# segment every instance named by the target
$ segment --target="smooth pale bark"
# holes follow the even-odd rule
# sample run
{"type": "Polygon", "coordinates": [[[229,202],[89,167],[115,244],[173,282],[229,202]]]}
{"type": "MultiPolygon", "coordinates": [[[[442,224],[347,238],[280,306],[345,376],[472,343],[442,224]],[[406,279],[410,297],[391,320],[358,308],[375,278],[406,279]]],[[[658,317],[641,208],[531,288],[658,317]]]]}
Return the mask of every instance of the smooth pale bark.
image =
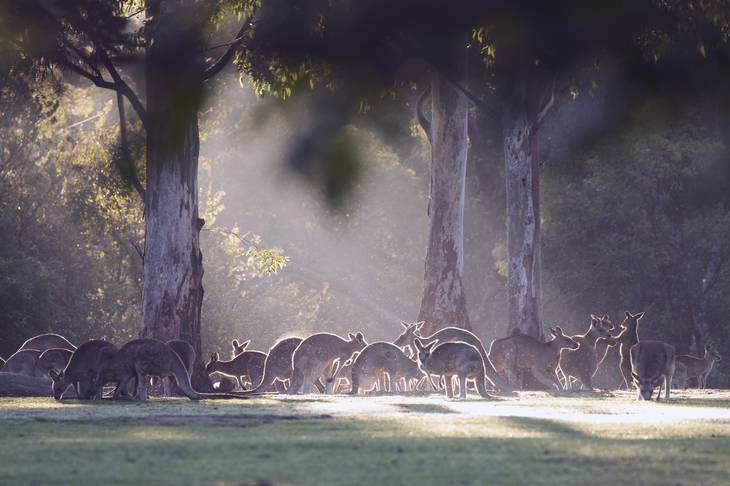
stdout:
{"type": "Polygon", "coordinates": [[[198,215],[198,178],[199,136],[197,114],[197,102],[202,85],[202,67],[193,53],[198,52],[195,45],[196,33],[192,25],[186,30],[184,13],[176,11],[179,6],[149,1],[147,14],[153,18],[148,25],[152,41],[146,55],[147,107],[148,120],[147,147],[144,279],[141,336],[160,340],[181,339],[191,343],[197,354],[192,375],[193,387],[203,392],[211,388],[201,360],[201,311],[203,296],[203,270],[199,234],[204,222],[198,215]]]}
{"type": "Polygon", "coordinates": [[[508,271],[508,311],[509,315],[508,334],[520,332],[540,339],[544,339],[542,315],[541,260],[539,191],[539,171],[536,124],[530,119],[525,103],[507,103],[503,108],[503,127],[506,182],[506,208],[508,271]]]}
{"type": "Polygon", "coordinates": [[[429,209],[429,243],[425,260],[424,289],[418,320],[426,321],[422,333],[429,335],[443,327],[452,326],[471,329],[467,312],[464,285],[464,256],[463,235],[465,179],[467,160],[467,100],[448,81],[434,73],[431,85],[432,106],[429,138],[431,142],[432,168],[429,209]]]}

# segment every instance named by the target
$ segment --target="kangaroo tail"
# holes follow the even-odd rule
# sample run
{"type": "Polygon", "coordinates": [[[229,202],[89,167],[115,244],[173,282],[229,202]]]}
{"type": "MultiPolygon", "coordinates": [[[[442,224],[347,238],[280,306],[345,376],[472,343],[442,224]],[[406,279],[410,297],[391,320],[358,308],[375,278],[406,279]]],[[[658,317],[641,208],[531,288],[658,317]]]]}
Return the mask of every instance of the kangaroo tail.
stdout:
{"type": "Polygon", "coordinates": [[[263,375],[258,386],[250,390],[241,393],[240,396],[246,396],[264,393],[265,391],[270,389],[273,385],[277,377],[272,370],[273,366],[270,361],[268,355],[264,364],[264,368],[263,375]]]}
{"type": "Polygon", "coordinates": [[[171,367],[171,371],[174,376],[178,386],[185,396],[186,396],[192,400],[197,400],[201,398],[201,394],[197,393],[192,387],[189,375],[179,355],[174,351],[172,352],[171,367]]]}
{"type": "MultiPolygon", "coordinates": [[[[475,381],[477,390],[480,396],[484,398],[489,398],[490,396],[487,391],[486,386],[486,377],[484,373],[480,373],[475,381]]],[[[466,386],[466,383],[463,383],[462,386],[466,386]]]]}
{"type": "Polygon", "coordinates": [[[478,350],[483,359],[486,377],[498,390],[505,392],[512,392],[513,389],[506,380],[503,379],[497,372],[487,354],[483,346],[481,343],[478,350]]]}

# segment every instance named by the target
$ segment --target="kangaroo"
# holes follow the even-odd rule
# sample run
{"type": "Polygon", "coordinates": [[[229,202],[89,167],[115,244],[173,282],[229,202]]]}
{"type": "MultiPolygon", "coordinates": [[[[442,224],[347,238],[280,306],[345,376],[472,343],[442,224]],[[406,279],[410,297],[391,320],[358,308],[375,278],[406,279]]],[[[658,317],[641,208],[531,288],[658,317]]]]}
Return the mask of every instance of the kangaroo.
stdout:
{"type": "MultiPolygon", "coordinates": [[[[238,382],[240,387],[244,390],[245,378],[250,382],[252,387],[258,387],[263,377],[265,362],[267,355],[259,351],[244,351],[231,360],[227,361],[221,361],[218,353],[213,353],[210,360],[206,366],[206,371],[209,375],[217,372],[235,378],[238,382]]],[[[249,341],[245,341],[244,347],[248,345],[249,341]]]]}
{"type": "Polygon", "coordinates": [[[49,372],[52,368],[55,372],[60,372],[65,369],[73,353],[67,349],[53,348],[45,351],[40,354],[36,363],[34,371],[35,376],[40,377],[50,377],[49,372]]]}
{"type": "Polygon", "coordinates": [[[3,372],[31,376],[35,376],[35,366],[41,353],[41,350],[29,349],[22,349],[10,356],[0,370],[3,372]]]}
{"type": "Polygon", "coordinates": [[[597,339],[595,348],[596,350],[596,371],[605,359],[609,349],[619,343],[612,334],[614,333],[618,333],[618,329],[609,318],[610,317],[606,314],[600,317],[591,314],[591,318],[595,318],[599,321],[601,326],[605,328],[609,332],[609,336],[604,338],[602,337],[597,339]]]}
{"type": "Polygon", "coordinates": [[[562,349],[566,348],[575,350],[579,348],[579,344],[569,337],[565,336],[561,328],[556,326],[550,329],[553,339],[543,343],[531,336],[520,334],[515,334],[511,336],[493,341],[490,347],[489,356],[499,373],[505,376],[507,381],[511,384],[516,383],[519,370],[529,370],[535,377],[540,382],[549,389],[561,389],[556,373],[556,369],[560,361],[560,354],[562,349]]]}
{"type": "Polygon", "coordinates": [[[623,377],[625,386],[627,390],[631,390],[633,382],[631,372],[630,349],[639,342],[638,329],[638,321],[646,314],[642,312],[632,315],[629,311],[625,311],[625,318],[620,325],[621,333],[614,338],[620,345],[619,351],[620,357],[620,370],[623,377]]]}
{"type": "MultiPolygon", "coordinates": [[[[263,369],[263,376],[258,385],[245,394],[254,394],[268,391],[274,386],[277,392],[282,393],[286,391],[284,384],[287,381],[291,380],[292,372],[292,354],[304,339],[300,337],[290,337],[279,340],[271,347],[268,354],[265,359],[263,369]]],[[[235,339],[233,345],[235,354],[238,343],[235,339]]]]}
{"type": "Polygon", "coordinates": [[[630,357],[632,370],[631,375],[637,387],[639,400],[651,400],[654,389],[658,386],[659,390],[657,400],[661,398],[662,385],[665,384],[665,399],[670,399],[670,390],[675,367],[675,350],[673,346],[661,341],[646,340],[634,345],[630,350],[630,357]]]}
{"type": "Polygon", "coordinates": [[[77,348],[63,336],[53,333],[49,333],[43,334],[31,338],[25,341],[19,350],[30,349],[38,350],[42,352],[49,349],[59,348],[73,351],[77,348]]]}
{"type": "Polygon", "coordinates": [[[401,380],[405,380],[406,390],[412,378],[420,379],[423,375],[416,362],[407,357],[399,347],[391,343],[383,342],[378,342],[367,345],[352,362],[351,369],[351,387],[350,394],[357,395],[361,389],[361,383],[368,381],[374,382],[376,389],[393,393],[397,382],[401,380]],[[386,387],[385,373],[388,375],[388,386],[386,387]]]}
{"type": "Polygon", "coordinates": [[[698,382],[698,388],[703,389],[706,387],[706,380],[712,369],[715,362],[722,359],[714,344],[709,344],[705,346],[705,355],[701,358],[688,355],[680,355],[676,356],[676,370],[683,378],[681,387],[686,388],[687,380],[691,378],[697,378],[698,382]]]}
{"type": "Polygon", "coordinates": [[[91,390],[91,381],[95,376],[100,364],[102,353],[106,351],[112,353],[118,349],[111,343],[101,340],[91,340],[84,343],[73,352],[64,370],[59,373],[52,369],[48,371],[53,383],[53,392],[55,400],[60,400],[68,388],[74,386],[77,398],[82,399],[101,398],[101,388],[97,390],[99,394],[95,397],[91,390]]]}
{"type": "MultiPolygon", "coordinates": [[[[354,352],[361,351],[367,344],[361,332],[354,334],[348,333],[349,340],[345,340],[338,336],[330,333],[318,333],[305,338],[293,353],[292,360],[293,370],[291,384],[286,393],[295,394],[302,392],[308,393],[312,385],[323,376],[328,377],[336,361],[343,363],[352,356],[354,352]]],[[[327,382],[324,393],[332,393],[331,382],[327,382]]]]}
{"type": "Polygon", "coordinates": [[[499,376],[486,352],[483,344],[479,337],[467,330],[454,327],[447,327],[440,330],[429,336],[423,336],[418,333],[424,322],[409,324],[403,321],[399,321],[405,329],[394,342],[395,346],[411,349],[416,338],[421,339],[422,342],[430,342],[437,339],[440,343],[460,341],[470,344],[477,348],[482,355],[485,365],[486,374],[489,381],[495,388],[503,392],[512,392],[512,387],[499,376]]]}
{"type": "Polygon", "coordinates": [[[418,338],[414,340],[414,345],[417,351],[418,366],[427,376],[438,375],[444,380],[447,398],[453,398],[453,378],[457,376],[460,394],[460,398],[465,399],[467,392],[467,379],[474,379],[479,395],[485,398],[489,398],[486,388],[486,377],[484,361],[480,352],[475,346],[464,342],[448,342],[440,344],[435,340],[425,344],[418,338]]]}
{"type": "Polygon", "coordinates": [[[97,395],[106,382],[117,382],[116,398],[122,395],[126,395],[127,385],[131,379],[136,379],[136,391],[134,397],[143,401],[147,399],[147,389],[145,377],[149,375],[161,377],[174,377],[178,387],[185,396],[192,400],[196,400],[204,398],[233,398],[239,396],[234,394],[210,393],[199,393],[194,390],[190,382],[190,378],[180,357],[171,347],[160,341],[153,339],[137,339],[127,343],[115,352],[104,351],[95,376],[91,383],[92,394],[97,395]]]}
{"type": "Polygon", "coordinates": [[[565,376],[566,380],[565,385],[565,390],[572,390],[572,385],[571,376],[580,381],[582,386],[587,389],[593,390],[592,378],[597,368],[598,359],[596,346],[598,338],[604,338],[611,337],[608,329],[604,327],[599,319],[592,315],[588,329],[584,334],[571,336],[571,339],[579,344],[579,348],[574,350],[567,348],[560,351],[560,368],[565,376]]]}

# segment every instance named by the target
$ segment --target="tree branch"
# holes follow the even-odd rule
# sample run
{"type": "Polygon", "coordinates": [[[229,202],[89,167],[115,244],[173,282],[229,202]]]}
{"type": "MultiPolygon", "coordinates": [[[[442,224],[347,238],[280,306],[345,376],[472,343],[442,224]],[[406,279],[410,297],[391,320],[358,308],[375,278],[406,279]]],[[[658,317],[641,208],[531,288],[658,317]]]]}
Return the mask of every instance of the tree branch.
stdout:
{"type": "Polygon", "coordinates": [[[96,48],[100,53],[102,58],[102,62],[114,81],[117,91],[122,93],[127,98],[140,119],[146,131],[147,129],[147,116],[146,109],[130,86],[124,81],[114,66],[106,51],[94,41],[96,48]]]}
{"type": "Polygon", "coordinates": [[[423,107],[424,103],[431,93],[431,88],[429,85],[423,92],[419,98],[417,103],[416,110],[416,114],[417,120],[419,124],[425,133],[430,144],[431,140],[431,122],[427,118],[424,112],[423,107]]]}
{"type": "Polygon", "coordinates": [[[124,105],[124,97],[120,91],[116,91],[120,130],[121,158],[115,158],[119,169],[123,176],[128,178],[140,197],[143,203],[146,201],[145,196],[145,190],[137,176],[130,155],[127,137],[126,117],[124,105]]]}
{"type": "Polygon", "coordinates": [[[553,108],[555,101],[555,77],[552,81],[552,86],[550,92],[550,96],[548,100],[537,115],[535,123],[535,127],[538,128],[541,126],[544,120],[553,108]]]}
{"type": "Polygon", "coordinates": [[[236,50],[240,45],[244,37],[244,35],[251,24],[250,20],[246,20],[243,24],[236,35],[235,39],[228,44],[228,47],[224,53],[211,65],[203,71],[203,80],[207,80],[210,79],[219,73],[231,60],[236,50]]]}

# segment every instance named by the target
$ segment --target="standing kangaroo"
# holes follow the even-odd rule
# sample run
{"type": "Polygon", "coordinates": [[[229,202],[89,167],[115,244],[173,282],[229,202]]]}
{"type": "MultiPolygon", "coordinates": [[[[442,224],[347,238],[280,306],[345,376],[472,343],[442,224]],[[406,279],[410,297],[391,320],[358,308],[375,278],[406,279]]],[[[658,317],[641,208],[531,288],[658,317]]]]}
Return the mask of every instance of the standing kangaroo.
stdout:
{"type": "Polygon", "coordinates": [[[644,311],[633,315],[629,311],[625,311],[625,319],[620,323],[621,333],[614,338],[620,345],[619,351],[620,355],[620,361],[619,365],[626,389],[631,390],[633,381],[632,376],[632,370],[630,356],[630,349],[639,342],[638,329],[638,321],[645,315],[644,311]]]}
{"type": "Polygon", "coordinates": [[[706,387],[706,380],[712,369],[715,362],[722,359],[714,344],[709,344],[705,346],[705,355],[701,358],[688,355],[680,355],[676,356],[676,374],[681,378],[681,387],[686,388],[687,382],[690,378],[697,378],[698,382],[698,388],[703,389],[706,387]]]}
{"type": "Polygon", "coordinates": [[[598,318],[592,315],[588,329],[584,334],[571,336],[571,339],[579,344],[579,349],[562,349],[560,355],[560,368],[565,376],[565,390],[572,390],[572,384],[571,377],[580,381],[582,386],[589,390],[593,390],[592,378],[597,368],[598,359],[596,346],[598,338],[606,338],[610,336],[608,329],[603,326],[598,318]]]}
{"type": "Polygon", "coordinates": [[[549,389],[562,389],[556,375],[556,369],[560,361],[561,350],[565,348],[576,350],[580,344],[564,334],[561,328],[556,326],[550,329],[553,339],[543,343],[531,336],[520,334],[515,334],[511,336],[493,341],[490,347],[489,356],[499,373],[505,376],[507,381],[511,384],[516,384],[519,371],[524,370],[530,371],[538,381],[549,389]]]}
{"type": "Polygon", "coordinates": [[[36,363],[34,371],[35,376],[40,377],[50,377],[49,373],[51,369],[58,373],[65,369],[73,353],[66,349],[56,348],[52,348],[41,353],[36,363]]]}
{"type": "Polygon", "coordinates": [[[440,330],[429,336],[423,336],[418,333],[424,322],[409,324],[403,321],[399,321],[405,329],[396,339],[393,344],[402,348],[412,348],[414,344],[414,340],[418,338],[423,342],[430,342],[437,339],[442,344],[446,342],[464,342],[477,348],[480,353],[485,364],[486,376],[495,389],[505,392],[511,392],[512,388],[509,383],[505,382],[495,369],[488,355],[480,338],[468,330],[454,327],[447,327],[440,330]]]}
{"type": "Polygon", "coordinates": [[[48,333],[46,334],[42,334],[31,338],[25,341],[19,350],[30,349],[38,350],[42,352],[49,349],[59,348],[73,351],[77,348],[63,336],[53,333],[48,333]]]}
{"type": "Polygon", "coordinates": [[[33,349],[21,349],[9,357],[0,370],[1,372],[25,375],[30,376],[35,376],[35,367],[41,352],[41,351],[33,349]]]}
{"type": "Polygon", "coordinates": [[[72,386],[75,388],[77,398],[82,399],[101,398],[101,388],[94,390],[99,394],[95,397],[91,389],[91,382],[95,377],[104,353],[112,354],[118,350],[113,344],[102,340],[91,340],[84,343],[75,350],[64,370],[59,373],[54,370],[49,370],[49,374],[53,382],[53,392],[55,400],[60,400],[67,389],[72,386]]]}
{"type": "Polygon", "coordinates": [[[233,394],[199,393],[192,388],[189,376],[180,356],[168,345],[155,339],[137,339],[127,343],[116,352],[103,351],[97,372],[91,383],[92,395],[98,395],[105,382],[117,382],[117,392],[114,397],[126,394],[127,385],[131,379],[136,379],[136,389],[135,398],[139,400],[147,400],[147,389],[145,377],[149,375],[161,377],[174,377],[178,387],[184,395],[193,400],[204,398],[231,398],[237,396],[233,394]]]}
{"type": "Polygon", "coordinates": [[[665,384],[665,399],[669,399],[672,380],[675,368],[675,350],[673,346],[661,341],[645,340],[633,346],[630,350],[630,357],[632,370],[631,375],[639,391],[638,400],[651,400],[654,389],[658,386],[659,390],[656,400],[660,399],[662,388],[665,384]]]}
{"type": "MultiPolygon", "coordinates": [[[[213,353],[209,362],[206,366],[206,371],[209,375],[216,372],[232,377],[238,380],[239,386],[243,389],[245,383],[244,377],[250,382],[252,387],[257,387],[261,383],[264,372],[265,361],[267,356],[265,353],[258,351],[245,351],[245,350],[229,361],[221,361],[218,353],[213,353]]],[[[245,348],[251,341],[246,341],[243,346],[245,348]]]]}
{"type": "MultiPolygon", "coordinates": [[[[327,378],[336,361],[343,363],[352,356],[354,352],[361,351],[367,344],[361,332],[354,334],[348,333],[349,340],[345,340],[338,336],[330,333],[318,333],[304,339],[293,353],[292,360],[293,370],[291,384],[286,393],[295,394],[302,392],[308,393],[315,382],[323,378],[327,378]]],[[[332,392],[331,382],[328,382],[325,390],[326,394],[332,392]]]]}
{"type": "Polygon", "coordinates": [[[397,382],[404,380],[405,386],[404,390],[407,390],[409,382],[414,379],[419,379],[424,376],[416,363],[405,355],[401,348],[391,343],[383,342],[377,342],[368,345],[359,353],[352,363],[351,368],[351,389],[350,394],[357,395],[361,389],[361,384],[367,380],[380,391],[386,391],[386,373],[388,377],[387,391],[393,394],[397,382]]]}
{"type": "Polygon", "coordinates": [[[447,397],[451,399],[454,395],[453,390],[453,378],[457,377],[460,394],[460,398],[465,399],[467,391],[467,379],[474,379],[479,395],[485,398],[489,398],[486,388],[486,377],[484,361],[480,352],[475,346],[464,342],[448,342],[440,344],[436,340],[424,345],[420,339],[415,339],[413,344],[416,348],[419,368],[428,376],[437,374],[444,381],[447,397]]]}

